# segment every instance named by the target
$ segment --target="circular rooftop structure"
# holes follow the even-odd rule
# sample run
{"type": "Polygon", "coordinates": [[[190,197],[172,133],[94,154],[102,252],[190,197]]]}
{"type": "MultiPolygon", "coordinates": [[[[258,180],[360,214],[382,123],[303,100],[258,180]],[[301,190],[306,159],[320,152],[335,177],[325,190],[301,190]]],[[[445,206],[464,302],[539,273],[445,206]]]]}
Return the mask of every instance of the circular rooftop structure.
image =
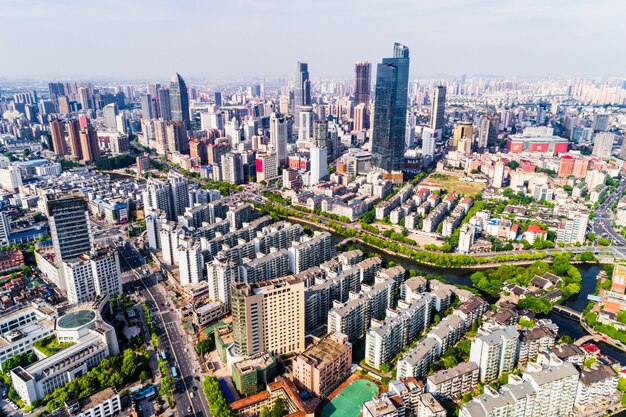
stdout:
{"type": "Polygon", "coordinates": [[[95,311],[91,310],[78,310],[65,315],[59,318],[57,322],[57,327],[64,329],[72,329],[81,327],[89,323],[95,319],[96,315],[95,311]]]}

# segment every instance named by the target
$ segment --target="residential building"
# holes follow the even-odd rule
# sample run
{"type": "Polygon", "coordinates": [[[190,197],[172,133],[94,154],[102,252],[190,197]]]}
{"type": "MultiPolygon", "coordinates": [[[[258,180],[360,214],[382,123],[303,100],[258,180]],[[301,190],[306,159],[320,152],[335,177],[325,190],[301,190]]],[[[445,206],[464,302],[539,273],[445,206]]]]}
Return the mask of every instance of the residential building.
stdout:
{"type": "Polygon", "coordinates": [[[470,355],[470,361],[478,365],[480,369],[480,382],[485,383],[493,381],[503,374],[512,372],[515,368],[517,363],[517,352],[519,341],[519,334],[514,325],[501,328],[495,328],[483,329],[472,341],[470,355]]]}
{"type": "Polygon", "coordinates": [[[437,398],[441,400],[447,401],[458,398],[465,394],[473,391],[477,386],[479,379],[479,368],[474,362],[463,362],[451,368],[438,371],[433,374],[428,376],[426,386],[427,391],[437,398]]]}
{"type": "Polygon", "coordinates": [[[321,398],[325,398],[350,375],[352,363],[352,345],[348,340],[347,336],[339,333],[335,333],[326,336],[297,356],[293,362],[293,378],[295,385],[316,395],[321,398]]]}

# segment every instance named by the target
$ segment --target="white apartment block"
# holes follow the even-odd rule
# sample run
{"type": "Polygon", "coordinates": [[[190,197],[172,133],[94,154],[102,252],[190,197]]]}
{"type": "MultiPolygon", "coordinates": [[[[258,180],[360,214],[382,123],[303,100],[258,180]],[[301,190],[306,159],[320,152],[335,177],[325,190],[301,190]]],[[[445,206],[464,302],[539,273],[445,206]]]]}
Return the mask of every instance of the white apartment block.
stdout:
{"type": "Polygon", "coordinates": [[[517,351],[519,343],[519,334],[514,325],[501,328],[485,330],[471,341],[470,361],[478,365],[480,369],[480,379],[482,383],[487,383],[497,379],[501,374],[512,372],[515,368],[517,361],[517,351]]]}

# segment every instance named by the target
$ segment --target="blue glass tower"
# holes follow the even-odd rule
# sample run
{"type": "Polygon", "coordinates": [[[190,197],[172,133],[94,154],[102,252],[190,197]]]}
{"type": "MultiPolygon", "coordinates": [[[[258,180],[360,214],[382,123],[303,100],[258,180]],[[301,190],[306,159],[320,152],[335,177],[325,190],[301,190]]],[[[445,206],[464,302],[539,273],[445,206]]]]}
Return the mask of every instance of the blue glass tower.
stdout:
{"type": "Polygon", "coordinates": [[[383,62],[377,65],[377,69],[375,93],[372,159],[372,165],[387,172],[394,171],[402,171],[404,163],[405,129],[408,97],[409,49],[402,44],[394,43],[394,53],[392,58],[383,58],[383,62]]]}

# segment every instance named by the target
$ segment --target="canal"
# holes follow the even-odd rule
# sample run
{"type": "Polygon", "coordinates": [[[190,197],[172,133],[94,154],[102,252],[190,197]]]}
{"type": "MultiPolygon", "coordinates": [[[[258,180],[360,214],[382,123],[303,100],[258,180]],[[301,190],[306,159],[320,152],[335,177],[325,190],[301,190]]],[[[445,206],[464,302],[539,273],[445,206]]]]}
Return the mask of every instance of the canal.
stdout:
{"type": "MultiPolygon", "coordinates": [[[[375,253],[386,261],[390,261],[403,266],[406,270],[413,269],[424,275],[437,275],[443,277],[452,284],[472,287],[470,276],[475,270],[464,268],[443,268],[420,264],[404,258],[387,254],[370,245],[357,244],[362,250],[375,253]]],[[[581,312],[585,309],[588,301],[586,295],[593,294],[596,284],[596,277],[602,269],[602,265],[592,264],[586,264],[577,266],[582,277],[580,293],[569,298],[563,305],[581,312]]],[[[568,335],[575,340],[587,334],[578,321],[553,313],[548,316],[553,322],[559,326],[559,336],[568,335]]],[[[601,342],[597,344],[602,354],[610,357],[626,365],[626,353],[607,344],[601,342]]],[[[331,232],[335,243],[341,242],[344,238],[331,232]]]]}

